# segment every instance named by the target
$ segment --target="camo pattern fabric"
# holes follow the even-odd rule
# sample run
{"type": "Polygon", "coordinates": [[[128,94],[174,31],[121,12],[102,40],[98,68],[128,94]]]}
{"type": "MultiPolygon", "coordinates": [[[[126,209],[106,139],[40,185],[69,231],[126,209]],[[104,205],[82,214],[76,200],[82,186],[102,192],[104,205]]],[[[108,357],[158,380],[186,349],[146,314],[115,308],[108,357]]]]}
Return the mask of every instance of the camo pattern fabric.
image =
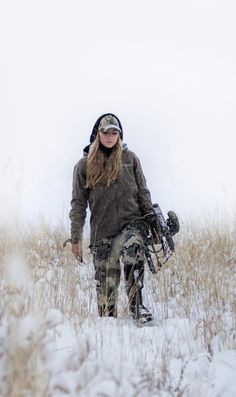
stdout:
{"type": "Polygon", "coordinates": [[[102,131],[107,129],[108,126],[112,125],[116,126],[116,128],[120,131],[121,131],[117,120],[115,116],[108,114],[101,119],[98,129],[102,131]]]}
{"type": "Polygon", "coordinates": [[[118,289],[120,281],[121,270],[120,259],[124,266],[124,271],[126,290],[129,302],[129,307],[131,311],[135,309],[135,305],[142,304],[142,293],[144,273],[145,251],[145,237],[143,231],[140,230],[137,224],[125,227],[121,233],[111,239],[104,239],[97,243],[93,250],[93,257],[94,261],[96,286],[97,290],[98,310],[100,316],[108,315],[109,316],[117,317],[117,307],[118,289]]]}

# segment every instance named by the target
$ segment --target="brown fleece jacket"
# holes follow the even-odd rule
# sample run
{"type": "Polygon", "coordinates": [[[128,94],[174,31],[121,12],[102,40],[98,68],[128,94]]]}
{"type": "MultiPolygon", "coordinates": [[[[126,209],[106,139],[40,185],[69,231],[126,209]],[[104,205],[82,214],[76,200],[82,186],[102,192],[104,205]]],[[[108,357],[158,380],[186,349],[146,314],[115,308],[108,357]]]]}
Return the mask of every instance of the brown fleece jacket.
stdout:
{"type": "Polygon", "coordinates": [[[87,205],[89,205],[90,213],[90,224],[91,228],[90,243],[92,246],[102,239],[112,237],[118,234],[125,225],[141,217],[145,214],[153,211],[152,203],[150,193],[146,186],[146,181],[138,157],[131,151],[124,147],[123,154],[123,165],[122,170],[115,181],[108,187],[98,182],[93,189],[85,188],[86,180],[86,164],[87,156],[81,159],[74,168],[72,197],[70,214],[71,226],[71,238],[82,242],[83,228],[85,222],[87,205]]]}

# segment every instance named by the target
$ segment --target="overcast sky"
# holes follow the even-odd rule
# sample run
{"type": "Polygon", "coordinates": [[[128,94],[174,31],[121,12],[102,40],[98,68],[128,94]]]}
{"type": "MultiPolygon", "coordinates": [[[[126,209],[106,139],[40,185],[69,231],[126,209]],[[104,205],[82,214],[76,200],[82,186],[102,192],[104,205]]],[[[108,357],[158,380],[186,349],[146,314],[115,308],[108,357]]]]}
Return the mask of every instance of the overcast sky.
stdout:
{"type": "Polygon", "coordinates": [[[158,201],[164,212],[174,209],[182,218],[235,208],[236,194],[235,172],[236,166],[235,146],[236,140],[236,47],[235,0],[199,0],[134,0],[85,0],[62,0],[19,1],[3,0],[0,4],[0,192],[1,201],[0,212],[1,219],[35,219],[40,212],[50,221],[67,217],[71,195],[72,173],[74,165],[81,157],[83,148],[88,142],[93,125],[100,114],[110,111],[118,115],[123,125],[125,142],[140,157],[154,203],[158,201]]]}

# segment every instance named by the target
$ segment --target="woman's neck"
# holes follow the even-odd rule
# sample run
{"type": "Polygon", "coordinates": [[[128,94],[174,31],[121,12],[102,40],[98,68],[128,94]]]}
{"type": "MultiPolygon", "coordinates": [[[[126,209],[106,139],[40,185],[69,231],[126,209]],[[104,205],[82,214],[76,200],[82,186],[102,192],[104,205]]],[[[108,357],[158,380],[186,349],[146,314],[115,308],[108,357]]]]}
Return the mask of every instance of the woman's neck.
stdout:
{"type": "Polygon", "coordinates": [[[104,154],[108,156],[112,153],[114,146],[110,148],[105,147],[100,141],[99,146],[99,148],[104,154]]]}

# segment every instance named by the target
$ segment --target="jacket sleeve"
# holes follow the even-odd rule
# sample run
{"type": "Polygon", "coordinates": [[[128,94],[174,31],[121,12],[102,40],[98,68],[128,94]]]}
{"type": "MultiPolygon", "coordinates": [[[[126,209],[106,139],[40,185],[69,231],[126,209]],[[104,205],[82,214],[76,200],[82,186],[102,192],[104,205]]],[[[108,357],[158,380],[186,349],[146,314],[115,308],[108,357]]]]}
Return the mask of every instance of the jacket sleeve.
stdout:
{"type": "Polygon", "coordinates": [[[137,185],[138,189],[138,199],[141,211],[145,214],[152,212],[153,212],[153,207],[151,197],[151,195],[146,185],[146,179],[143,173],[141,165],[139,158],[136,155],[134,158],[134,172],[137,185]]]}
{"type": "Polygon", "coordinates": [[[84,158],[77,163],[74,169],[73,176],[73,185],[71,205],[71,209],[69,215],[71,222],[71,237],[73,241],[82,241],[83,233],[83,228],[85,223],[86,215],[86,210],[88,205],[88,201],[89,191],[85,186],[86,182],[86,176],[84,170],[84,158]]]}

